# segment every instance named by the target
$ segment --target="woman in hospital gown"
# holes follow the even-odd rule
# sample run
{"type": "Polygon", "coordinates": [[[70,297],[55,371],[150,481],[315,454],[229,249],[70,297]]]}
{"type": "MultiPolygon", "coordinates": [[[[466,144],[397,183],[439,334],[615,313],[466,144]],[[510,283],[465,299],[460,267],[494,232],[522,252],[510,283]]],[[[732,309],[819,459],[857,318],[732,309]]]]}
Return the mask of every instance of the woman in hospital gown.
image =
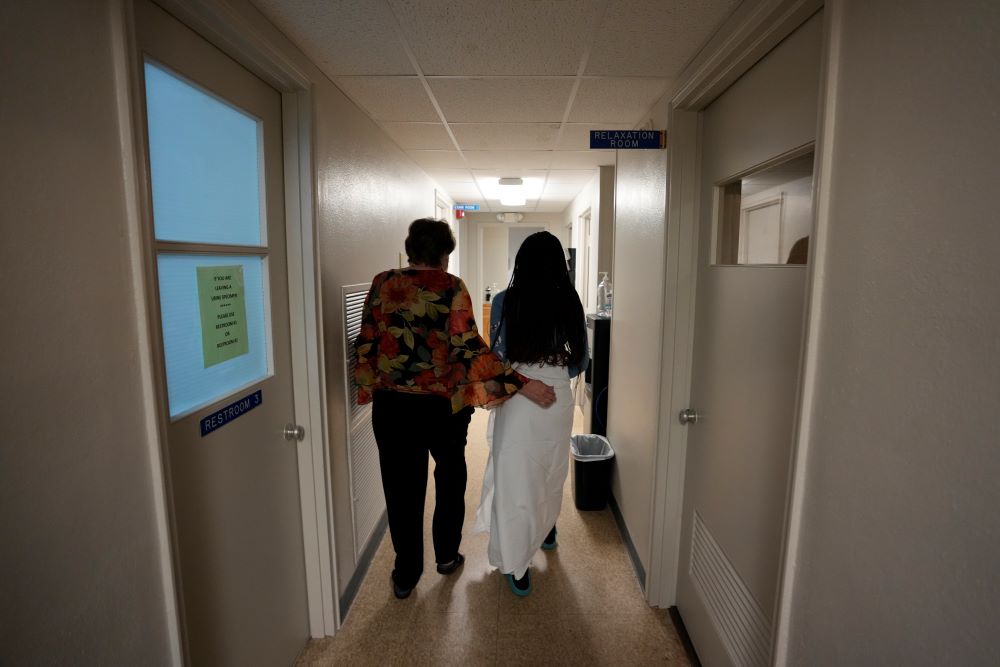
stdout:
{"type": "Polygon", "coordinates": [[[510,286],[495,297],[491,311],[491,337],[494,352],[510,362],[520,374],[550,384],[556,392],[556,402],[544,409],[516,394],[492,412],[488,438],[491,446],[476,523],[476,531],[489,531],[489,563],[501,570],[514,594],[523,597],[531,591],[529,561],[539,547],[556,548],[555,524],[561,508],[563,488],[568,471],[570,439],[574,407],[569,380],[582,372],[589,363],[583,307],[569,276],[564,250],[556,237],[545,231],[527,237],[518,251],[510,286]]]}

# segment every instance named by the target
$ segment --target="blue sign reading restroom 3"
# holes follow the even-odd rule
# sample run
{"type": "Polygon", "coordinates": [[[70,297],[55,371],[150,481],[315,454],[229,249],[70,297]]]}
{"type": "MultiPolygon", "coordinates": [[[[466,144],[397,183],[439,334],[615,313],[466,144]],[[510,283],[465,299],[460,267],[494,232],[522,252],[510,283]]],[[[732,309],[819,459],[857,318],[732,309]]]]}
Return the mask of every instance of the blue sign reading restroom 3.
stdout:
{"type": "Polygon", "coordinates": [[[201,432],[202,437],[223,426],[262,404],[262,389],[244,397],[224,407],[212,414],[208,415],[200,420],[201,432]]]}
{"type": "Polygon", "coordinates": [[[650,130],[595,130],[590,132],[590,149],[661,149],[665,148],[666,133],[662,131],[650,130]]]}

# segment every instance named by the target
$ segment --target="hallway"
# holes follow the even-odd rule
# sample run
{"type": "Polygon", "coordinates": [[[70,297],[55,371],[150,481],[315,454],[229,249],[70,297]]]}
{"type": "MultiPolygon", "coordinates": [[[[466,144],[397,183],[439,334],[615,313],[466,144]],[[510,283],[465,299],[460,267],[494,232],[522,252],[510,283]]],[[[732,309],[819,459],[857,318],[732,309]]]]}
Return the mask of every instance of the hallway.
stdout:
{"type": "MultiPolygon", "coordinates": [[[[0,165],[2,418],[10,425],[0,445],[0,665],[274,666],[347,664],[689,664],[666,609],[678,610],[702,663],[710,667],[1000,666],[1000,519],[1000,249],[995,156],[1000,153],[1000,2],[981,0],[507,0],[56,0],[0,3],[3,159],[0,165]],[[442,578],[428,553],[425,575],[409,599],[395,600],[390,587],[391,543],[377,532],[384,509],[370,416],[353,395],[351,329],[375,273],[405,264],[407,225],[425,217],[447,218],[457,242],[448,270],[465,280],[477,321],[486,323],[525,231],[544,227],[561,240],[586,312],[595,313],[601,273],[614,282],[604,389],[590,394],[617,453],[611,489],[624,531],[610,511],[578,513],[567,481],[557,551],[537,553],[531,596],[517,599],[486,560],[487,536],[466,536],[462,570],[442,578]],[[604,142],[619,132],[660,132],[648,149],[604,142]]],[[[483,411],[470,432],[467,525],[472,525],[486,454],[483,411]]]]}
{"type": "MultiPolygon", "coordinates": [[[[469,481],[466,496],[466,519],[462,550],[467,560],[459,572],[447,578],[435,573],[429,523],[433,509],[433,478],[431,474],[425,511],[425,574],[409,599],[395,600],[388,583],[394,554],[387,532],[337,637],[310,641],[298,663],[302,667],[339,664],[482,665],[538,664],[639,665],[690,665],[666,610],[649,608],[643,598],[610,509],[599,512],[579,512],[573,504],[571,480],[566,480],[556,551],[539,551],[533,562],[532,593],[522,600],[511,594],[500,574],[487,563],[487,534],[468,535],[475,517],[488,452],[485,437],[488,412],[479,409],[471,422],[467,450],[469,481]]],[[[577,411],[573,432],[579,432],[583,416],[577,411]]]]}

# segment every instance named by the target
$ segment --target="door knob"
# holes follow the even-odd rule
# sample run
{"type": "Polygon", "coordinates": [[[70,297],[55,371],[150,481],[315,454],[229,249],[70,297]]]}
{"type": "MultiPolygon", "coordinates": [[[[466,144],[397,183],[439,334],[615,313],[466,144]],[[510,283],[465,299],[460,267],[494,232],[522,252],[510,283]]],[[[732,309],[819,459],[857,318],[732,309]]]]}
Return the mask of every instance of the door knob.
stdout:
{"type": "Polygon", "coordinates": [[[292,424],[287,424],[284,428],[283,434],[285,439],[289,441],[300,441],[304,439],[305,435],[305,430],[303,426],[292,424]]]}
{"type": "Polygon", "coordinates": [[[681,424],[686,425],[691,423],[695,423],[699,420],[699,415],[697,411],[691,408],[686,408],[688,409],[681,410],[678,416],[681,424]]]}

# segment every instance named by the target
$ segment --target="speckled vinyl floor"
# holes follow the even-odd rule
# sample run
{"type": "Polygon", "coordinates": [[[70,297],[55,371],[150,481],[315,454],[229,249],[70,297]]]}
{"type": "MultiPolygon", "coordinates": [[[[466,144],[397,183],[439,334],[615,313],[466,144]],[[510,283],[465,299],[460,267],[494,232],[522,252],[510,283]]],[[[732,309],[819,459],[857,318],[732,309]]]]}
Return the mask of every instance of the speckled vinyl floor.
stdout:
{"type": "MultiPolygon", "coordinates": [[[[297,664],[302,666],[347,665],[690,665],[665,609],[651,609],[644,600],[610,510],[580,513],[574,506],[569,478],[565,485],[562,511],[558,524],[558,548],[553,551],[538,551],[532,562],[532,592],[527,598],[514,597],[500,573],[488,565],[486,534],[469,535],[477,506],[487,457],[485,434],[488,413],[478,409],[470,427],[467,455],[469,474],[465,531],[461,549],[467,561],[457,573],[443,577],[435,571],[430,535],[434,478],[430,474],[425,534],[425,573],[409,599],[397,600],[391,592],[390,575],[394,555],[388,535],[382,540],[372,564],[337,637],[310,641],[297,664]]],[[[573,432],[579,432],[581,418],[578,410],[573,432]]]]}

